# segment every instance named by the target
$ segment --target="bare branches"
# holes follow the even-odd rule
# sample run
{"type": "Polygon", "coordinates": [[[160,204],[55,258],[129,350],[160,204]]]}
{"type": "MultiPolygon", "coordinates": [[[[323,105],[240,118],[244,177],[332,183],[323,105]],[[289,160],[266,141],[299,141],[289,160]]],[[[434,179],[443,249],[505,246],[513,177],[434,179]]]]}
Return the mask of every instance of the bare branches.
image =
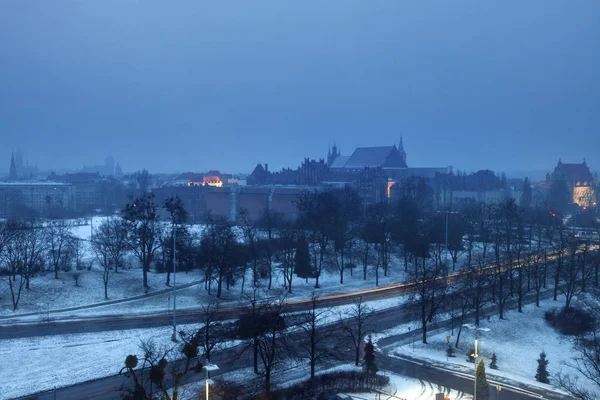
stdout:
{"type": "Polygon", "coordinates": [[[364,303],[361,295],[354,303],[352,307],[340,315],[340,319],[342,319],[342,329],[349,340],[351,340],[355,349],[355,365],[358,366],[360,358],[360,350],[366,336],[373,332],[372,317],[373,319],[373,309],[364,303]]]}

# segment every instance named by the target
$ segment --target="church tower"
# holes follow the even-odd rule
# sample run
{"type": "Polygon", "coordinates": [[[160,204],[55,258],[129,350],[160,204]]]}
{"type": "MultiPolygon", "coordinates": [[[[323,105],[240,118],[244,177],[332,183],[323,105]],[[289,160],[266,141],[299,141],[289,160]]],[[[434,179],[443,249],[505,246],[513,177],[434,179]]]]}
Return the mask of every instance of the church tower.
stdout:
{"type": "Polygon", "coordinates": [[[11,160],[9,172],[9,180],[12,181],[16,181],[17,179],[17,173],[14,154],[13,152],[11,155],[11,160]]]}
{"type": "Polygon", "coordinates": [[[337,157],[341,155],[337,146],[335,142],[334,143],[333,148],[330,148],[328,152],[327,161],[327,165],[330,166],[331,166],[337,157]]]}
{"type": "Polygon", "coordinates": [[[401,135],[398,147],[398,149],[405,165],[407,165],[406,160],[407,156],[405,151],[404,149],[403,140],[403,136],[401,135]]]}

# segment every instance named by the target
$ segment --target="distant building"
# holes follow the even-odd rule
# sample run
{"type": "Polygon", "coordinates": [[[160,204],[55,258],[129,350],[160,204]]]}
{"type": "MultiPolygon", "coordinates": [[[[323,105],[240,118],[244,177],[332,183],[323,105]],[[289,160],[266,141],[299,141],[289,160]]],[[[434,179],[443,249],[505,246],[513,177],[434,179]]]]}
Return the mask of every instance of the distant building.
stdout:
{"type": "Polygon", "coordinates": [[[352,186],[356,188],[365,202],[370,203],[381,201],[391,196],[390,188],[398,182],[417,176],[423,178],[435,188],[440,176],[451,172],[451,168],[408,168],[406,161],[407,156],[404,147],[402,136],[398,145],[356,148],[350,156],[343,156],[339,147],[334,143],[333,147],[328,149],[326,160],[322,159],[318,161],[305,158],[303,162],[296,170],[286,169],[276,172],[270,172],[267,165],[258,164],[247,179],[247,185],[272,185],[279,186],[283,185],[314,186],[322,185],[336,187],[352,186]]]}
{"type": "Polygon", "coordinates": [[[256,220],[263,216],[266,210],[281,213],[287,218],[296,218],[298,214],[297,203],[301,194],[305,190],[320,189],[316,187],[284,186],[231,186],[215,187],[198,185],[200,186],[163,186],[153,190],[159,205],[166,199],[173,196],[178,196],[182,201],[189,216],[190,222],[203,222],[209,214],[213,216],[221,216],[233,221],[237,219],[241,210],[246,210],[251,220],[256,220]]]}
{"type": "Polygon", "coordinates": [[[26,182],[0,182],[0,216],[7,217],[15,216],[15,211],[23,207],[30,209],[38,213],[43,213],[52,209],[74,210],[76,206],[75,187],[69,183],[42,181],[39,182],[31,181],[26,182]]]}
{"type": "Polygon", "coordinates": [[[596,196],[597,184],[584,158],[583,163],[573,163],[575,164],[563,163],[560,158],[552,175],[552,179],[561,179],[565,181],[569,190],[569,195],[572,199],[573,203],[582,208],[597,207],[597,200],[596,196]]]}
{"type": "MultiPolygon", "coordinates": [[[[98,165],[86,166],[82,167],[79,172],[84,173],[96,173],[102,176],[108,177],[115,176],[116,171],[115,170],[115,162],[112,156],[106,157],[103,165],[98,165]]],[[[119,172],[122,174],[122,171],[119,172]]],[[[119,168],[120,170],[120,165],[119,168]]]]}
{"type": "Polygon", "coordinates": [[[11,154],[11,159],[8,178],[10,181],[25,180],[33,180],[39,177],[39,171],[37,166],[30,166],[23,162],[23,155],[19,149],[11,154]]]}

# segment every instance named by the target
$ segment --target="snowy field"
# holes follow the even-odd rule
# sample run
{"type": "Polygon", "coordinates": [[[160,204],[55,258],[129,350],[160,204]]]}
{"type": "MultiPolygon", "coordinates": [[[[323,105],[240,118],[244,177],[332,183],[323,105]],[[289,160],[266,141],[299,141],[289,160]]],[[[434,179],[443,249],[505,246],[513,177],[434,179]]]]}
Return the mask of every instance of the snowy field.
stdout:
{"type": "MultiPolygon", "coordinates": [[[[548,370],[551,377],[559,372],[576,376],[577,372],[564,364],[574,356],[573,344],[570,339],[556,332],[544,319],[544,313],[549,310],[562,307],[563,303],[559,297],[558,303],[551,300],[542,301],[537,309],[534,304],[524,306],[524,312],[508,311],[505,320],[501,320],[495,315],[489,320],[482,320],[478,334],[478,353],[485,359],[487,377],[502,382],[505,378],[545,389],[556,390],[552,385],[546,385],[536,381],[535,376],[539,354],[544,351],[549,361],[548,370]],[[496,353],[498,370],[488,368],[492,353],[496,353]]],[[[451,343],[455,344],[457,329],[452,336],[450,329],[437,330],[428,336],[429,344],[424,345],[417,336],[414,345],[414,351],[411,343],[385,347],[390,356],[415,358],[426,360],[431,364],[443,368],[469,373],[473,373],[474,365],[466,360],[466,352],[473,347],[475,331],[472,326],[462,330],[459,347],[454,357],[447,359],[446,352],[446,336],[451,336],[451,343]]],[[[398,333],[406,332],[408,323],[383,333],[379,337],[392,335],[398,333]]],[[[590,388],[594,388],[593,384],[580,377],[580,382],[590,388]]]]}
{"type": "MultiPolygon", "coordinates": [[[[18,317],[23,314],[40,313],[36,316],[24,318],[10,318],[11,321],[32,321],[46,318],[57,319],[83,318],[96,316],[145,314],[170,311],[173,306],[173,297],[166,284],[166,274],[152,272],[148,274],[150,288],[147,295],[140,299],[114,304],[105,305],[102,271],[93,267],[91,271],[82,270],[77,287],[71,273],[59,273],[59,280],[55,279],[52,272],[41,274],[31,279],[31,290],[23,289],[22,297],[17,311],[13,311],[8,285],[4,280],[0,282],[0,317],[18,317]],[[60,310],[76,307],[91,306],[95,307],[64,311],[60,310]]],[[[313,294],[317,296],[350,292],[375,288],[375,280],[371,272],[366,281],[362,279],[362,275],[356,270],[352,276],[346,271],[343,286],[339,282],[339,273],[326,271],[320,277],[320,288],[314,289],[314,279],[307,280],[295,278],[292,285],[292,293],[285,296],[287,300],[309,299],[313,294]]],[[[142,285],[142,272],[140,268],[124,269],[110,275],[109,288],[109,301],[145,295],[145,291],[142,285]]],[[[203,283],[179,289],[177,293],[177,306],[178,310],[197,309],[207,302],[215,299],[216,289],[213,284],[212,295],[208,295],[203,283]]],[[[228,290],[223,288],[221,304],[231,306],[239,305],[241,297],[241,280],[228,290]]],[[[203,278],[202,271],[194,270],[187,273],[177,273],[177,285],[189,285],[194,282],[200,282],[203,278]]],[[[404,273],[402,267],[392,268],[388,277],[380,277],[380,286],[404,282],[404,273]]],[[[272,286],[274,293],[283,291],[283,277],[280,270],[275,269],[272,286]]],[[[248,290],[251,279],[251,271],[247,271],[245,290],[248,290]]],[[[267,285],[263,280],[262,285],[267,285]]]]}

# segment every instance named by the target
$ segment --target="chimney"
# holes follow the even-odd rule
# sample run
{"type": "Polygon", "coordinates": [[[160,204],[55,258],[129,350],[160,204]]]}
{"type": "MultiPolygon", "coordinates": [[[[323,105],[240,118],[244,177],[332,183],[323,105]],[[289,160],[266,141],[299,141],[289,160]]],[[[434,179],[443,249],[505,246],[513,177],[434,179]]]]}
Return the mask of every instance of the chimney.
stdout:
{"type": "Polygon", "coordinates": [[[268,165],[266,162],[265,167],[265,171],[268,172],[268,165]]]}

